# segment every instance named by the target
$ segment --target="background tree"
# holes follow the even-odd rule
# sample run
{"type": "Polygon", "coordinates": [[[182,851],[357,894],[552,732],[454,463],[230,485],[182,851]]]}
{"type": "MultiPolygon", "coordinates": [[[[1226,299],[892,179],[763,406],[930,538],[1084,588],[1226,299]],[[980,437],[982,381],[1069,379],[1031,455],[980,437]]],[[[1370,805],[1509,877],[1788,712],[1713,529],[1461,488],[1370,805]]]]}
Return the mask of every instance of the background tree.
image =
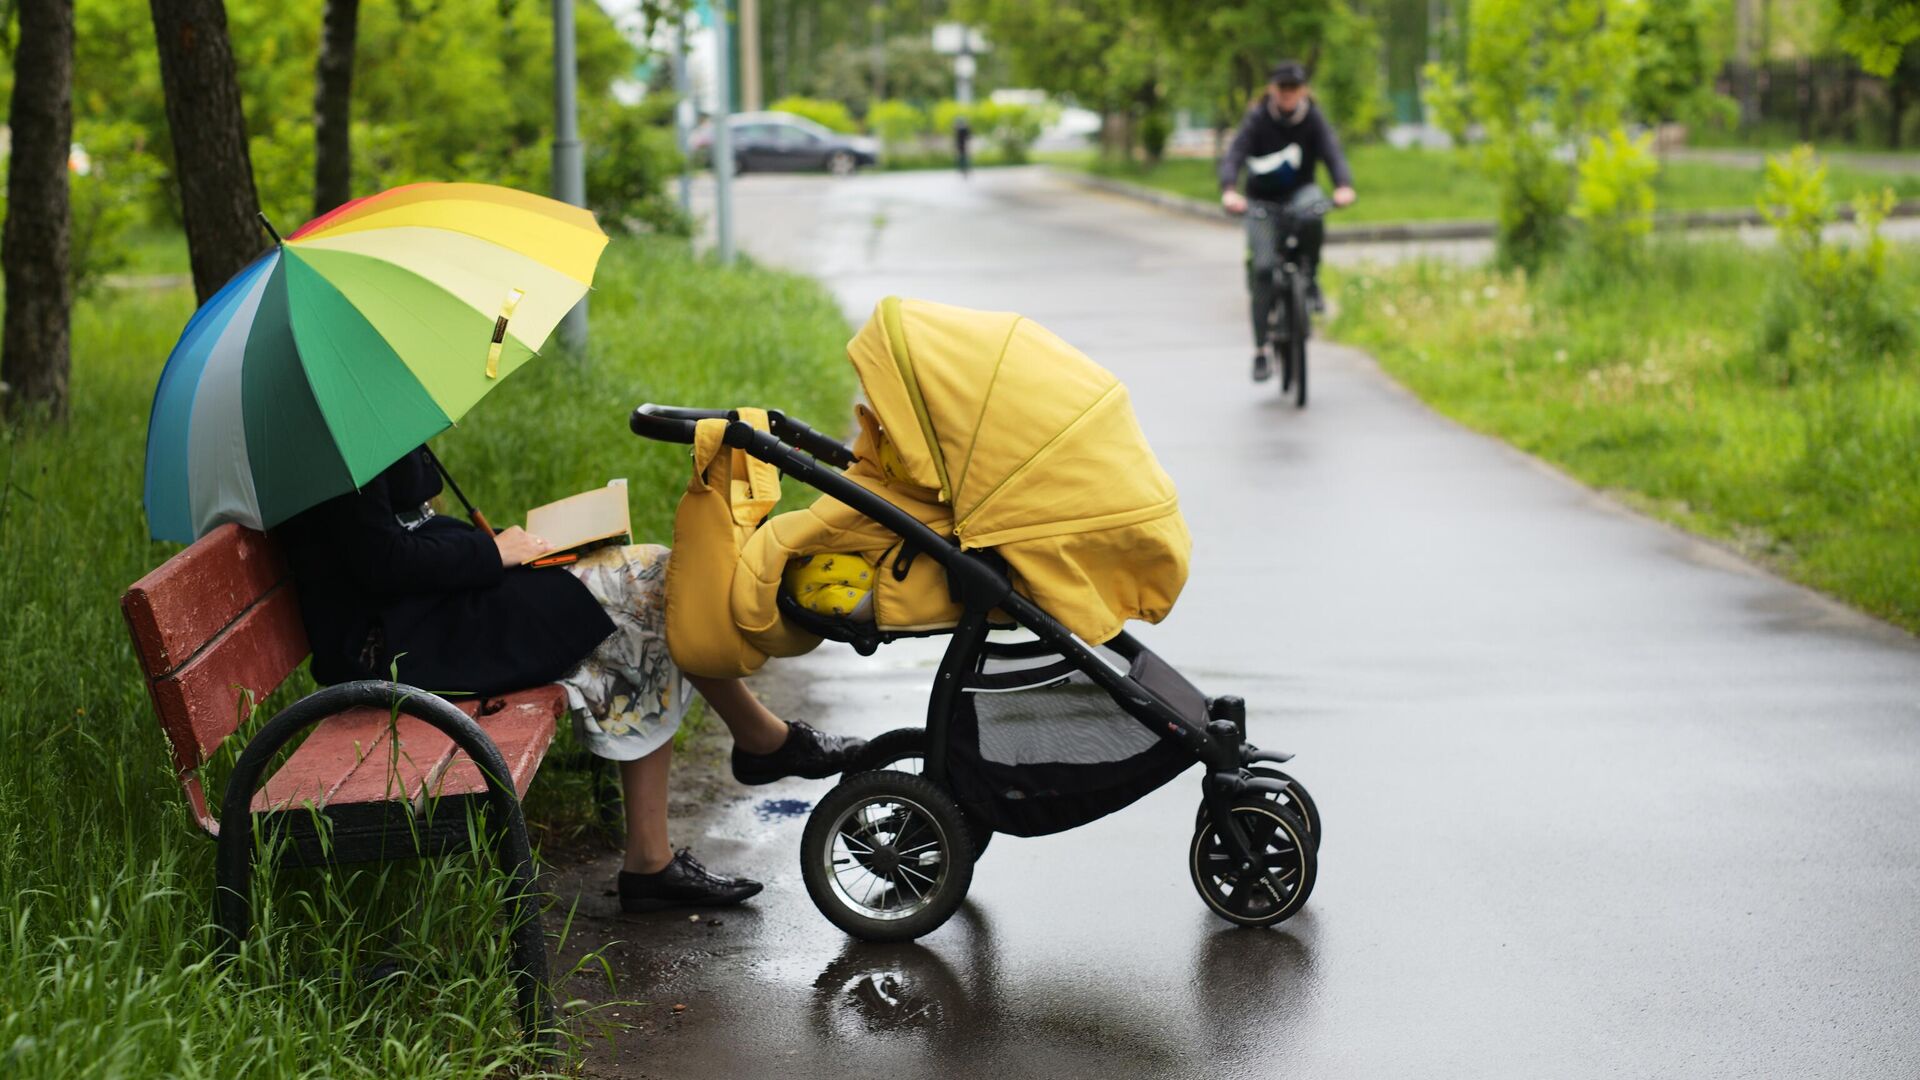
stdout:
{"type": "Polygon", "coordinates": [[[1857,56],[1868,72],[1884,76],[1892,74],[1908,46],[1920,40],[1920,0],[1835,0],[1837,41],[1857,56]]]}
{"type": "Polygon", "coordinates": [[[351,200],[351,94],[358,18],[359,0],[326,0],[316,69],[314,103],[315,155],[313,216],[317,216],[351,200]]]}
{"type": "Polygon", "coordinates": [[[1142,0],[972,0],[955,6],[959,17],[985,26],[1011,77],[1020,83],[1072,98],[1102,115],[1101,143],[1104,156],[1123,160],[1164,119],[1168,105],[1166,80],[1172,69],[1162,29],[1142,0]]]}
{"type": "Polygon", "coordinates": [[[263,250],[267,242],[257,219],[259,207],[223,0],[150,0],[175,161],[174,176],[178,185],[196,295],[202,303],[263,250]]]}
{"type": "Polygon", "coordinates": [[[4,332],[0,337],[0,378],[9,388],[3,403],[10,414],[41,406],[58,418],[65,415],[70,354],[69,209],[69,151],[73,121],[71,95],[74,42],[73,0],[29,0],[19,6],[19,37],[13,56],[14,77],[9,118],[12,140],[7,185],[7,210],[0,250],[5,282],[4,332]]]}
{"type": "Polygon", "coordinates": [[[1563,242],[1575,167],[1596,137],[1620,125],[1634,77],[1640,5],[1633,0],[1477,0],[1471,5],[1465,106],[1486,131],[1480,159],[1498,185],[1497,250],[1502,264],[1535,269],[1563,242]]]}

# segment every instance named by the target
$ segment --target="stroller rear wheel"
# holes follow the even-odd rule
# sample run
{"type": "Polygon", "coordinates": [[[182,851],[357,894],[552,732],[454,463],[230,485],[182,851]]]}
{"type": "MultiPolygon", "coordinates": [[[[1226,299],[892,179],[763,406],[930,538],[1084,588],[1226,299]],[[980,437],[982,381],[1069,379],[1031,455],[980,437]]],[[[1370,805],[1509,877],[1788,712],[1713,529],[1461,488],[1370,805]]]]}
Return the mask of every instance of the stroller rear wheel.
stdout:
{"type": "MultiPolygon", "coordinates": [[[[918,776],[924,771],[928,734],[925,728],[909,727],[890,730],[870,740],[859,766],[860,771],[892,770],[918,776]]],[[[976,860],[984,853],[994,834],[993,830],[966,812],[963,806],[961,811],[973,841],[973,855],[976,860]]]]}
{"type": "Polygon", "coordinates": [[[834,788],[812,811],[802,837],[802,874],[810,896],[823,915],[850,935],[867,941],[893,942],[917,939],[947,922],[966,895],[973,871],[973,838],[959,807],[943,790],[924,778],[895,770],[855,773],[834,788]]]}
{"type": "Polygon", "coordinates": [[[1243,869],[1224,837],[1220,835],[1211,819],[1204,819],[1194,835],[1190,852],[1190,874],[1206,905],[1224,918],[1239,925],[1261,927],[1278,923],[1298,911],[1312,891],[1317,870],[1317,854],[1304,826],[1293,812],[1263,798],[1243,798],[1232,807],[1233,818],[1247,836],[1254,865],[1243,869]]]}
{"type": "MultiPolygon", "coordinates": [[[[1257,766],[1245,770],[1250,776],[1281,781],[1286,785],[1286,791],[1280,794],[1262,796],[1291,811],[1300,819],[1317,851],[1322,841],[1322,828],[1320,815],[1315,802],[1302,784],[1290,775],[1277,769],[1257,766]]],[[[1205,823],[1208,816],[1203,801],[1196,811],[1196,829],[1205,823]]]]}

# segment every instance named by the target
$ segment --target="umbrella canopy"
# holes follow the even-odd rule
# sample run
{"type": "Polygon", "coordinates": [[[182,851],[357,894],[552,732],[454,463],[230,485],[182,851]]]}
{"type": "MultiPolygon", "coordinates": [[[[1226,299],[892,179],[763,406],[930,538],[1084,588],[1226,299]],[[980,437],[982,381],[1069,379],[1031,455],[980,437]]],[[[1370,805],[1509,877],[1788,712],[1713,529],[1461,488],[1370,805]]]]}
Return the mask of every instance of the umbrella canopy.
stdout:
{"type": "Polygon", "coordinates": [[[1170,609],[1186,580],[1191,543],[1172,482],[1155,458],[1136,420],[1126,388],[1117,378],[1042,326],[1024,317],[888,297],[849,344],[849,354],[865,391],[912,482],[932,490],[953,507],[955,536],[964,548],[994,548],[1007,560],[1023,592],[1087,642],[1106,641],[1131,617],[1157,623],[1170,609]]]}
{"type": "Polygon", "coordinates": [[[607,239],[588,211],[535,195],[489,185],[428,183],[401,187],[351,202],[303,226],[229,282],[193,316],[167,362],[156,391],[148,433],[145,503],[153,537],[188,542],[226,521],[264,530],[327,498],[355,490],[404,454],[457,421],[502,378],[526,362],[586,291],[607,239]]]}

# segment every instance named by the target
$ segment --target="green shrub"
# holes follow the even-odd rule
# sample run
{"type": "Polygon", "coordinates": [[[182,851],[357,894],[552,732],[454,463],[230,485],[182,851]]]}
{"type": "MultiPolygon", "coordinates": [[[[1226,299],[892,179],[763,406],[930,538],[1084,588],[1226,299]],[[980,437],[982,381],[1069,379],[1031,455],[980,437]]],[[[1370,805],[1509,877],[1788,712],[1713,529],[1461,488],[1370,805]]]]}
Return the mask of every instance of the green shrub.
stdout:
{"type": "Polygon", "coordinates": [[[926,113],[909,102],[893,99],[874,102],[866,117],[870,129],[878,137],[889,155],[911,148],[928,129],[928,118],[926,113]]]}
{"type": "Polygon", "coordinates": [[[1817,370],[1902,356],[1914,338],[1912,318],[1893,296],[1886,276],[1887,244],[1879,229],[1895,201],[1891,190],[1858,195],[1853,202],[1858,242],[1830,243],[1824,233],[1837,217],[1827,183],[1827,168],[1808,145],[1768,159],[1760,210],[1776,230],[1786,270],[1778,279],[1761,318],[1759,360],[1768,373],[1784,385],[1817,370]]]}
{"type": "Polygon", "coordinates": [[[773,102],[769,107],[770,111],[791,113],[814,121],[835,132],[851,134],[858,131],[859,127],[845,104],[839,101],[793,96],[787,96],[773,102]]]}
{"type": "Polygon", "coordinates": [[[84,148],[90,161],[86,175],[71,174],[69,275],[75,299],[90,294],[104,276],[124,269],[129,260],[125,241],[130,231],[141,224],[165,171],[161,162],[146,150],[144,129],[136,124],[122,122],[76,124],[73,139],[84,148]]]}
{"type": "Polygon", "coordinates": [[[1592,139],[1578,169],[1571,214],[1582,223],[1581,239],[1585,254],[1599,266],[1617,266],[1638,262],[1645,239],[1652,230],[1655,200],[1652,182],[1659,168],[1651,150],[1651,135],[1630,139],[1618,127],[1606,136],[1592,139]]]}
{"type": "Polygon", "coordinates": [[[667,189],[684,161],[676,145],[673,123],[674,98],[656,93],[629,107],[610,100],[590,114],[586,126],[586,156],[585,165],[587,200],[605,230],[613,234],[651,232],[682,236],[691,233],[691,220],[667,189]]]}
{"type": "Polygon", "coordinates": [[[987,102],[976,106],[973,119],[977,134],[987,137],[1000,151],[1007,162],[1016,164],[1025,162],[1031,147],[1045,128],[1046,118],[1042,109],[1025,104],[987,102]]]}
{"type": "Polygon", "coordinates": [[[977,136],[980,126],[976,113],[980,107],[979,103],[965,104],[950,99],[936,103],[931,114],[931,129],[936,134],[947,135],[952,133],[956,120],[965,117],[977,136]]]}
{"type": "Polygon", "coordinates": [[[1430,61],[1423,67],[1421,75],[1421,95],[1424,111],[1429,121],[1447,134],[1455,147],[1465,146],[1471,122],[1471,96],[1469,88],[1456,74],[1452,66],[1430,61]]]}

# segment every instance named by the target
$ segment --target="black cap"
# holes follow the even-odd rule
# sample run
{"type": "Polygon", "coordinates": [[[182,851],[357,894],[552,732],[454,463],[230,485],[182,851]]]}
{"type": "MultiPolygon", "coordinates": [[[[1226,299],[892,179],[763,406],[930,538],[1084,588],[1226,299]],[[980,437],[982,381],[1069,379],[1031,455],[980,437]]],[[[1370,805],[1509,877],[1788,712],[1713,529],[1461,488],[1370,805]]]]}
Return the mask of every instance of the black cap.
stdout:
{"type": "Polygon", "coordinates": [[[1308,72],[1304,65],[1295,60],[1281,60],[1270,70],[1269,82],[1280,85],[1302,85],[1308,82],[1308,72]]]}

